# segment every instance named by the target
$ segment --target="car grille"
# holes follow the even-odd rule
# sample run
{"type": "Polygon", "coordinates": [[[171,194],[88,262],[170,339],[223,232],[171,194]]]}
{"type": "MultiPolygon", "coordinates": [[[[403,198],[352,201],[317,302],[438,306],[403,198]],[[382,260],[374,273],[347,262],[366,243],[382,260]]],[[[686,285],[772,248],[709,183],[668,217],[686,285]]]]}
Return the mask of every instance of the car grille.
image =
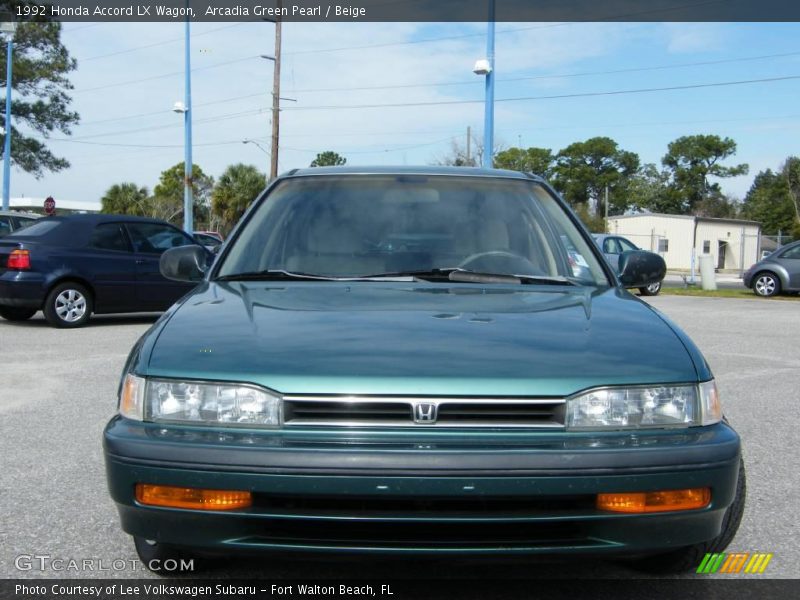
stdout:
{"type": "Polygon", "coordinates": [[[285,396],[283,404],[283,420],[285,426],[400,427],[468,428],[489,427],[558,428],[564,426],[565,404],[564,399],[498,398],[352,397],[330,396],[285,396]]]}
{"type": "Polygon", "coordinates": [[[566,522],[544,523],[507,522],[475,523],[425,522],[402,521],[398,522],[362,521],[322,521],[299,519],[270,522],[262,534],[235,540],[238,544],[297,546],[307,548],[322,547],[326,548],[425,549],[464,551],[527,548],[554,549],[577,546],[592,548],[605,546],[604,542],[590,538],[581,524],[566,522]]]}

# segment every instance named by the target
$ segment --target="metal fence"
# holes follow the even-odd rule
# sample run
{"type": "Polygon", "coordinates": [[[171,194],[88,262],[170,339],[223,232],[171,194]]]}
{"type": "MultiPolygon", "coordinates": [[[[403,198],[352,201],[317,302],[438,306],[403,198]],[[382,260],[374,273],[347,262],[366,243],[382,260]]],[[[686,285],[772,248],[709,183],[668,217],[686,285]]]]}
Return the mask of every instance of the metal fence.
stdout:
{"type": "Polygon", "coordinates": [[[762,250],[772,249],[776,249],[789,243],[795,241],[794,236],[782,234],[774,235],[762,235],[762,250]]]}

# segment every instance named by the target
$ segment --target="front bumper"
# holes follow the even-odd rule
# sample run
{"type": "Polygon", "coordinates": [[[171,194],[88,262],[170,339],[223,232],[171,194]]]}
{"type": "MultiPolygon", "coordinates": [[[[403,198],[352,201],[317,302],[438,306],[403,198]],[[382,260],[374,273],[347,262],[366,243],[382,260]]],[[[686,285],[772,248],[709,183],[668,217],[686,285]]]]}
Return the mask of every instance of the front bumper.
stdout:
{"type": "Polygon", "coordinates": [[[718,536],[725,511],[734,499],[740,456],[740,438],[726,425],[671,432],[582,434],[465,432],[263,432],[159,426],[115,417],[107,426],[104,436],[108,483],[126,533],[162,542],[209,551],[309,550],[314,551],[367,551],[397,553],[644,553],[703,542],[718,536]],[[134,500],[135,483],[252,491],[255,504],[250,508],[216,513],[142,506],[134,500]],[[596,493],[677,489],[711,486],[712,504],[703,510],[635,515],[599,511],[593,506],[596,493]]]}

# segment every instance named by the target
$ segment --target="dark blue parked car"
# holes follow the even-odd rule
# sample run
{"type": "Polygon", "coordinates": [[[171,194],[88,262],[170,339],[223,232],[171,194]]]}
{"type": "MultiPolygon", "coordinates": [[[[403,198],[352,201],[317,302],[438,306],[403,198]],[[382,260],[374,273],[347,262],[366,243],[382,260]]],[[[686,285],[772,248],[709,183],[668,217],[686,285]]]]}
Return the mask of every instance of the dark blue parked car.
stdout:
{"type": "Polygon", "coordinates": [[[165,310],[195,285],[168,280],[159,273],[159,256],[167,249],[197,243],[190,236],[168,223],[155,219],[103,214],[99,215],[77,215],[42,219],[27,228],[13,232],[0,240],[0,317],[14,321],[26,320],[42,309],[48,322],[57,327],[78,327],[86,324],[92,313],[114,313],[165,310]]]}

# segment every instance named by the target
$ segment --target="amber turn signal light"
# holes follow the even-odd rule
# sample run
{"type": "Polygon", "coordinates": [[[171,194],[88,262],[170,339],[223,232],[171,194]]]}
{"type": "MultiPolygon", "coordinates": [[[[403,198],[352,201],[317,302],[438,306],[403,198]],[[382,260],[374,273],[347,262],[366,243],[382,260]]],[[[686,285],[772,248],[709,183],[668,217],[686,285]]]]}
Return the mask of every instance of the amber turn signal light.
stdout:
{"type": "Polygon", "coordinates": [[[709,505],[711,500],[711,493],[710,488],[689,488],[691,489],[659,491],[635,493],[602,493],[597,495],[597,508],[601,510],[629,513],[644,513],[689,510],[703,508],[709,505]]]}
{"type": "Polygon", "coordinates": [[[152,506],[216,511],[229,510],[248,507],[252,505],[252,496],[249,491],[215,490],[156,485],[137,483],[136,488],[136,498],[139,503],[152,506]]]}

